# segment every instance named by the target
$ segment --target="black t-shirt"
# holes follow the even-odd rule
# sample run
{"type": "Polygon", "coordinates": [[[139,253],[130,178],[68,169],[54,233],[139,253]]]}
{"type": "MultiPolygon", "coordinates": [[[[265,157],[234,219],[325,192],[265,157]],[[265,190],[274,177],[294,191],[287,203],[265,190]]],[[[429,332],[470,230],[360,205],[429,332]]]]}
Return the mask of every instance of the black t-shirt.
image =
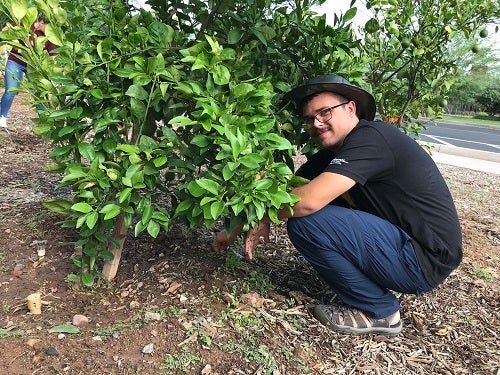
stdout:
{"type": "Polygon", "coordinates": [[[459,220],[454,203],[449,190],[435,163],[426,151],[416,142],[392,125],[381,122],[370,122],[362,119],[345,139],[341,147],[335,152],[328,150],[322,150],[315,154],[297,171],[298,175],[311,179],[323,172],[334,172],[353,179],[356,185],[332,203],[350,207],[374,214],[403,229],[411,238],[418,259],[428,282],[434,286],[442,282],[459,264],[462,258],[462,238],[459,220]]]}

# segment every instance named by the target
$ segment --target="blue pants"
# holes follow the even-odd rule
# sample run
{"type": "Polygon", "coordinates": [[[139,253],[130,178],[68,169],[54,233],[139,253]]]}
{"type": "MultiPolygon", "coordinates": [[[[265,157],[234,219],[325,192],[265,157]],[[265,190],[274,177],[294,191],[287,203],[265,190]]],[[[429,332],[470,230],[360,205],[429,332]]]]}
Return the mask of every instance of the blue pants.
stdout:
{"type": "Polygon", "coordinates": [[[373,318],[385,318],[399,310],[399,303],[392,291],[418,295],[433,289],[426,280],[419,264],[409,236],[403,230],[383,219],[365,212],[336,206],[329,205],[309,216],[288,219],[288,232],[291,241],[344,303],[363,311],[373,318]]]}
{"type": "Polygon", "coordinates": [[[5,68],[5,90],[1,100],[0,111],[0,116],[7,117],[12,104],[16,94],[16,92],[12,92],[9,90],[13,88],[18,89],[23,78],[23,74],[27,75],[27,68],[12,60],[7,60],[5,68]]]}

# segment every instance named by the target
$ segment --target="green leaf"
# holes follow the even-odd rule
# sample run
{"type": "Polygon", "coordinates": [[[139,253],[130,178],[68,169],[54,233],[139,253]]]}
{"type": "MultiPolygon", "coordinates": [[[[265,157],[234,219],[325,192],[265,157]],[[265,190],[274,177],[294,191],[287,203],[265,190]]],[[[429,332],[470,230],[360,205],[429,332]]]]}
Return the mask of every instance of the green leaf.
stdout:
{"type": "Polygon", "coordinates": [[[237,169],[240,164],[239,163],[229,162],[230,163],[226,163],[222,171],[224,180],[227,181],[228,181],[232,178],[235,173],[237,169]]]}
{"type": "Polygon", "coordinates": [[[288,186],[291,188],[293,188],[301,186],[306,184],[310,182],[310,180],[306,178],[296,175],[292,175],[288,182],[288,186]]]}
{"type": "Polygon", "coordinates": [[[104,220],[108,220],[113,218],[119,215],[121,211],[121,207],[113,203],[111,203],[106,205],[98,212],[104,215],[105,213],[104,220]]]}
{"type": "Polygon", "coordinates": [[[93,212],[87,216],[86,219],[86,223],[89,229],[93,229],[95,226],[98,220],[99,215],[97,212],[93,212]]]}
{"type": "Polygon", "coordinates": [[[253,200],[255,211],[256,211],[257,219],[260,220],[262,219],[265,213],[265,210],[264,203],[259,201],[253,200]]]}
{"type": "Polygon", "coordinates": [[[113,253],[107,250],[104,250],[99,252],[99,257],[105,261],[110,261],[114,259],[114,257],[113,253]]]}
{"type": "Polygon", "coordinates": [[[193,201],[189,199],[181,202],[180,203],[176,208],[175,213],[175,215],[177,215],[183,212],[191,210],[191,209],[193,205],[193,201]]]}
{"type": "Polygon", "coordinates": [[[220,52],[222,48],[220,46],[218,42],[212,37],[206,34],[205,33],[205,38],[211,46],[212,52],[216,53],[220,52]]]}
{"type": "Polygon", "coordinates": [[[90,161],[93,161],[95,157],[95,152],[94,147],[92,144],[83,142],[78,144],[78,149],[81,155],[86,159],[90,161]]]}
{"type": "Polygon", "coordinates": [[[145,116],[146,112],[146,108],[145,104],[141,101],[136,99],[136,98],[131,97],[130,102],[130,108],[132,115],[141,120],[142,121],[145,116]]]}
{"type": "Polygon", "coordinates": [[[251,84],[247,83],[241,83],[232,88],[231,92],[232,94],[235,98],[239,98],[246,95],[250,92],[256,88],[251,84]]]}
{"type": "Polygon", "coordinates": [[[137,85],[131,85],[128,89],[125,94],[133,98],[143,101],[147,100],[149,96],[148,92],[141,86],[137,85]]]}
{"type": "Polygon", "coordinates": [[[199,134],[198,134],[191,140],[191,144],[193,144],[201,148],[203,148],[207,146],[211,143],[211,138],[205,135],[199,134]]]}
{"type": "Polygon", "coordinates": [[[147,226],[147,230],[151,237],[156,238],[158,235],[160,230],[160,226],[156,221],[152,220],[150,220],[147,226]]]}
{"type": "Polygon", "coordinates": [[[291,198],[289,194],[283,191],[279,190],[274,193],[270,195],[271,202],[275,208],[280,208],[282,204],[290,203],[291,202],[291,198]]]}
{"type": "Polygon", "coordinates": [[[181,126],[192,125],[196,124],[197,122],[185,116],[176,116],[169,121],[168,124],[180,124],[181,126]]]}
{"type": "Polygon", "coordinates": [[[263,157],[258,154],[247,154],[239,159],[240,163],[251,169],[256,169],[260,167],[260,163],[262,163],[266,160],[263,157]]]}
{"type": "Polygon", "coordinates": [[[142,162],[142,161],[141,157],[137,154],[134,153],[129,155],[129,161],[133,164],[138,164],[142,162]]]}
{"type": "Polygon", "coordinates": [[[229,83],[231,76],[229,70],[226,66],[220,64],[215,66],[213,70],[213,74],[214,82],[218,85],[224,85],[229,83]]]}
{"type": "Polygon", "coordinates": [[[120,68],[113,70],[113,74],[123,78],[133,78],[133,77],[137,72],[138,71],[134,70],[128,68],[120,68]]]}
{"type": "Polygon", "coordinates": [[[75,334],[80,333],[80,332],[79,328],[71,324],[61,324],[63,325],[58,325],[53,327],[48,330],[49,333],[60,333],[75,334]]]}
{"type": "Polygon", "coordinates": [[[69,117],[71,112],[69,109],[65,109],[63,110],[55,110],[51,112],[50,111],[49,117],[50,119],[57,120],[65,119],[69,117]]]}
{"type": "Polygon", "coordinates": [[[265,135],[264,139],[268,141],[273,147],[274,149],[281,150],[290,150],[292,147],[291,143],[286,139],[274,133],[269,133],[265,135]]]}
{"type": "Polygon", "coordinates": [[[55,198],[56,199],[49,199],[42,202],[43,206],[50,210],[50,211],[61,214],[68,214],[67,210],[71,207],[71,202],[67,200],[63,199],[59,199],[55,198]]]}
{"type": "Polygon", "coordinates": [[[156,168],[159,168],[167,163],[167,161],[168,161],[166,156],[160,156],[153,159],[153,163],[156,168]]]}
{"type": "Polygon", "coordinates": [[[250,28],[251,32],[266,46],[267,46],[267,41],[263,34],[258,30],[254,28],[250,28]]]}
{"type": "Polygon", "coordinates": [[[82,273],[81,280],[84,285],[88,287],[89,287],[93,286],[94,282],[94,275],[91,273],[84,272],[86,273],[82,273]]]}
{"type": "Polygon", "coordinates": [[[86,172],[81,170],[74,170],[76,171],[69,170],[69,173],[64,176],[61,181],[61,182],[65,182],[79,179],[84,178],[85,178],[88,176],[86,172]]]}
{"type": "Polygon", "coordinates": [[[149,222],[151,218],[153,213],[153,209],[149,202],[145,204],[144,211],[143,211],[141,220],[144,225],[145,225],[149,222]]]}
{"type": "Polygon", "coordinates": [[[219,200],[212,203],[210,207],[211,217],[216,220],[218,219],[224,210],[225,206],[224,202],[219,200]]]}
{"type": "Polygon", "coordinates": [[[88,214],[84,214],[86,215],[79,216],[76,223],[75,227],[77,228],[81,228],[82,226],[85,222],[86,218],[88,214]]]}
{"type": "Polygon", "coordinates": [[[266,191],[273,185],[273,181],[268,178],[264,178],[264,179],[257,180],[255,183],[255,187],[257,190],[261,190],[266,191]]]}
{"type": "Polygon", "coordinates": [[[138,146],[127,144],[121,144],[115,147],[117,148],[115,149],[123,151],[128,154],[140,153],[140,149],[138,146]]]}
{"type": "Polygon", "coordinates": [[[87,203],[83,202],[79,202],[71,206],[71,209],[75,211],[84,213],[88,213],[92,211],[92,206],[91,206],[87,203]]]}
{"type": "Polygon", "coordinates": [[[54,27],[50,24],[46,24],[45,30],[45,34],[49,41],[50,41],[57,46],[60,46],[64,45],[64,37],[61,32],[60,28],[56,28],[54,27]]]}
{"type": "Polygon", "coordinates": [[[205,179],[201,179],[194,181],[194,182],[203,189],[215,195],[219,194],[220,185],[216,182],[212,180],[203,178],[205,179]]]}
{"type": "Polygon", "coordinates": [[[419,56],[425,53],[425,49],[423,48],[415,48],[413,51],[413,55],[414,57],[419,56]]]}
{"type": "Polygon", "coordinates": [[[238,43],[243,35],[243,32],[240,30],[232,29],[228,34],[228,44],[234,44],[238,43]]]}
{"type": "Polygon", "coordinates": [[[120,192],[118,196],[119,203],[121,204],[128,200],[131,195],[132,189],[133,188],[126,188],[120,192]]]}
{"type": "Polygon", "coordinates": [[[190,183],[189,181],[188,188],[189,192],[195,197],[199,197],[203,195],[205,192],[206,191],[195,182],[197,181],[191,181],[190,183]]]}
{"type": "Polygon", "coordinates": [[[139,220],[136,224],[134,231],[134,236],[137,237],[147,226],[145,225],[140,221],[139,220]]]}
{"type": "Polygon", "coordinates": [[[355,17],[357,13],[357,9],[358,8],[354,7],[352,8],[351,8],[345,13],[343,17],[343,21],[345,22],[349,21],[355,17]]]}
{"type": "Polygon", "coordinates": [[[75,127],[73,126],[64,126],[63,129],[62,127],[58,133],[59,138],[60,137],[63,137],[68,134],[72,134],[75,130],[75,127]]]}
{"type": "Polygon", "coordinates": [[[14,0],[9,2],[12,8],[12,13],[15,18],[16,23],[18,23],[26,14],[28,10],[28,5],[26,0],[14,0]]]}
{"type": "Polygon", "coordinates": [[[91,89],[89,93],[94,97],[98,99],[104,99],[104,96],[101,89],[97,88],[93,88],[95,89],[91,89]]]}

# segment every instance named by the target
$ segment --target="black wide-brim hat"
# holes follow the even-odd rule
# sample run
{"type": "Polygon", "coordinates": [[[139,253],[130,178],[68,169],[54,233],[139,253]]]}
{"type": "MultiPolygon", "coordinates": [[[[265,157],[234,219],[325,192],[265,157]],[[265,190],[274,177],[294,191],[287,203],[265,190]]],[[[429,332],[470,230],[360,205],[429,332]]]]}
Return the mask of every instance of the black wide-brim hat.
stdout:
{"type": "Polygon", "coordinates": [[[376,106],[374,98],[370,93],[352,84],[344,78],[337,75],[332,74],[328,75],[323,75],[312,78],[306,81],[283,96],[285,101],[295,101],[299,114],[302,110],[303,100],[311,95],[323,92],[331,92],[339,94],[356,103],[359,119],[365,119],[370,121],[374,119],[376,111],[376,106]]]}

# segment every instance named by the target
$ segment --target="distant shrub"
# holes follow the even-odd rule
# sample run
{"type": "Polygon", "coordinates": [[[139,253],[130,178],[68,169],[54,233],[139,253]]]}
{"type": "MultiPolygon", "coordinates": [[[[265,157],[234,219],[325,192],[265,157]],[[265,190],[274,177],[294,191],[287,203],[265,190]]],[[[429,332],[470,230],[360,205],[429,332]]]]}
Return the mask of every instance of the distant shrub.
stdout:
{"type": "Polygon", "coordinates": [[[500,117],[496,116],[493,116],[489,115],[485,112],[479,112],[475,114],[474,114],[473,118],[476,119],[486,120],[495,121],[500,121],[500,117]]]}

